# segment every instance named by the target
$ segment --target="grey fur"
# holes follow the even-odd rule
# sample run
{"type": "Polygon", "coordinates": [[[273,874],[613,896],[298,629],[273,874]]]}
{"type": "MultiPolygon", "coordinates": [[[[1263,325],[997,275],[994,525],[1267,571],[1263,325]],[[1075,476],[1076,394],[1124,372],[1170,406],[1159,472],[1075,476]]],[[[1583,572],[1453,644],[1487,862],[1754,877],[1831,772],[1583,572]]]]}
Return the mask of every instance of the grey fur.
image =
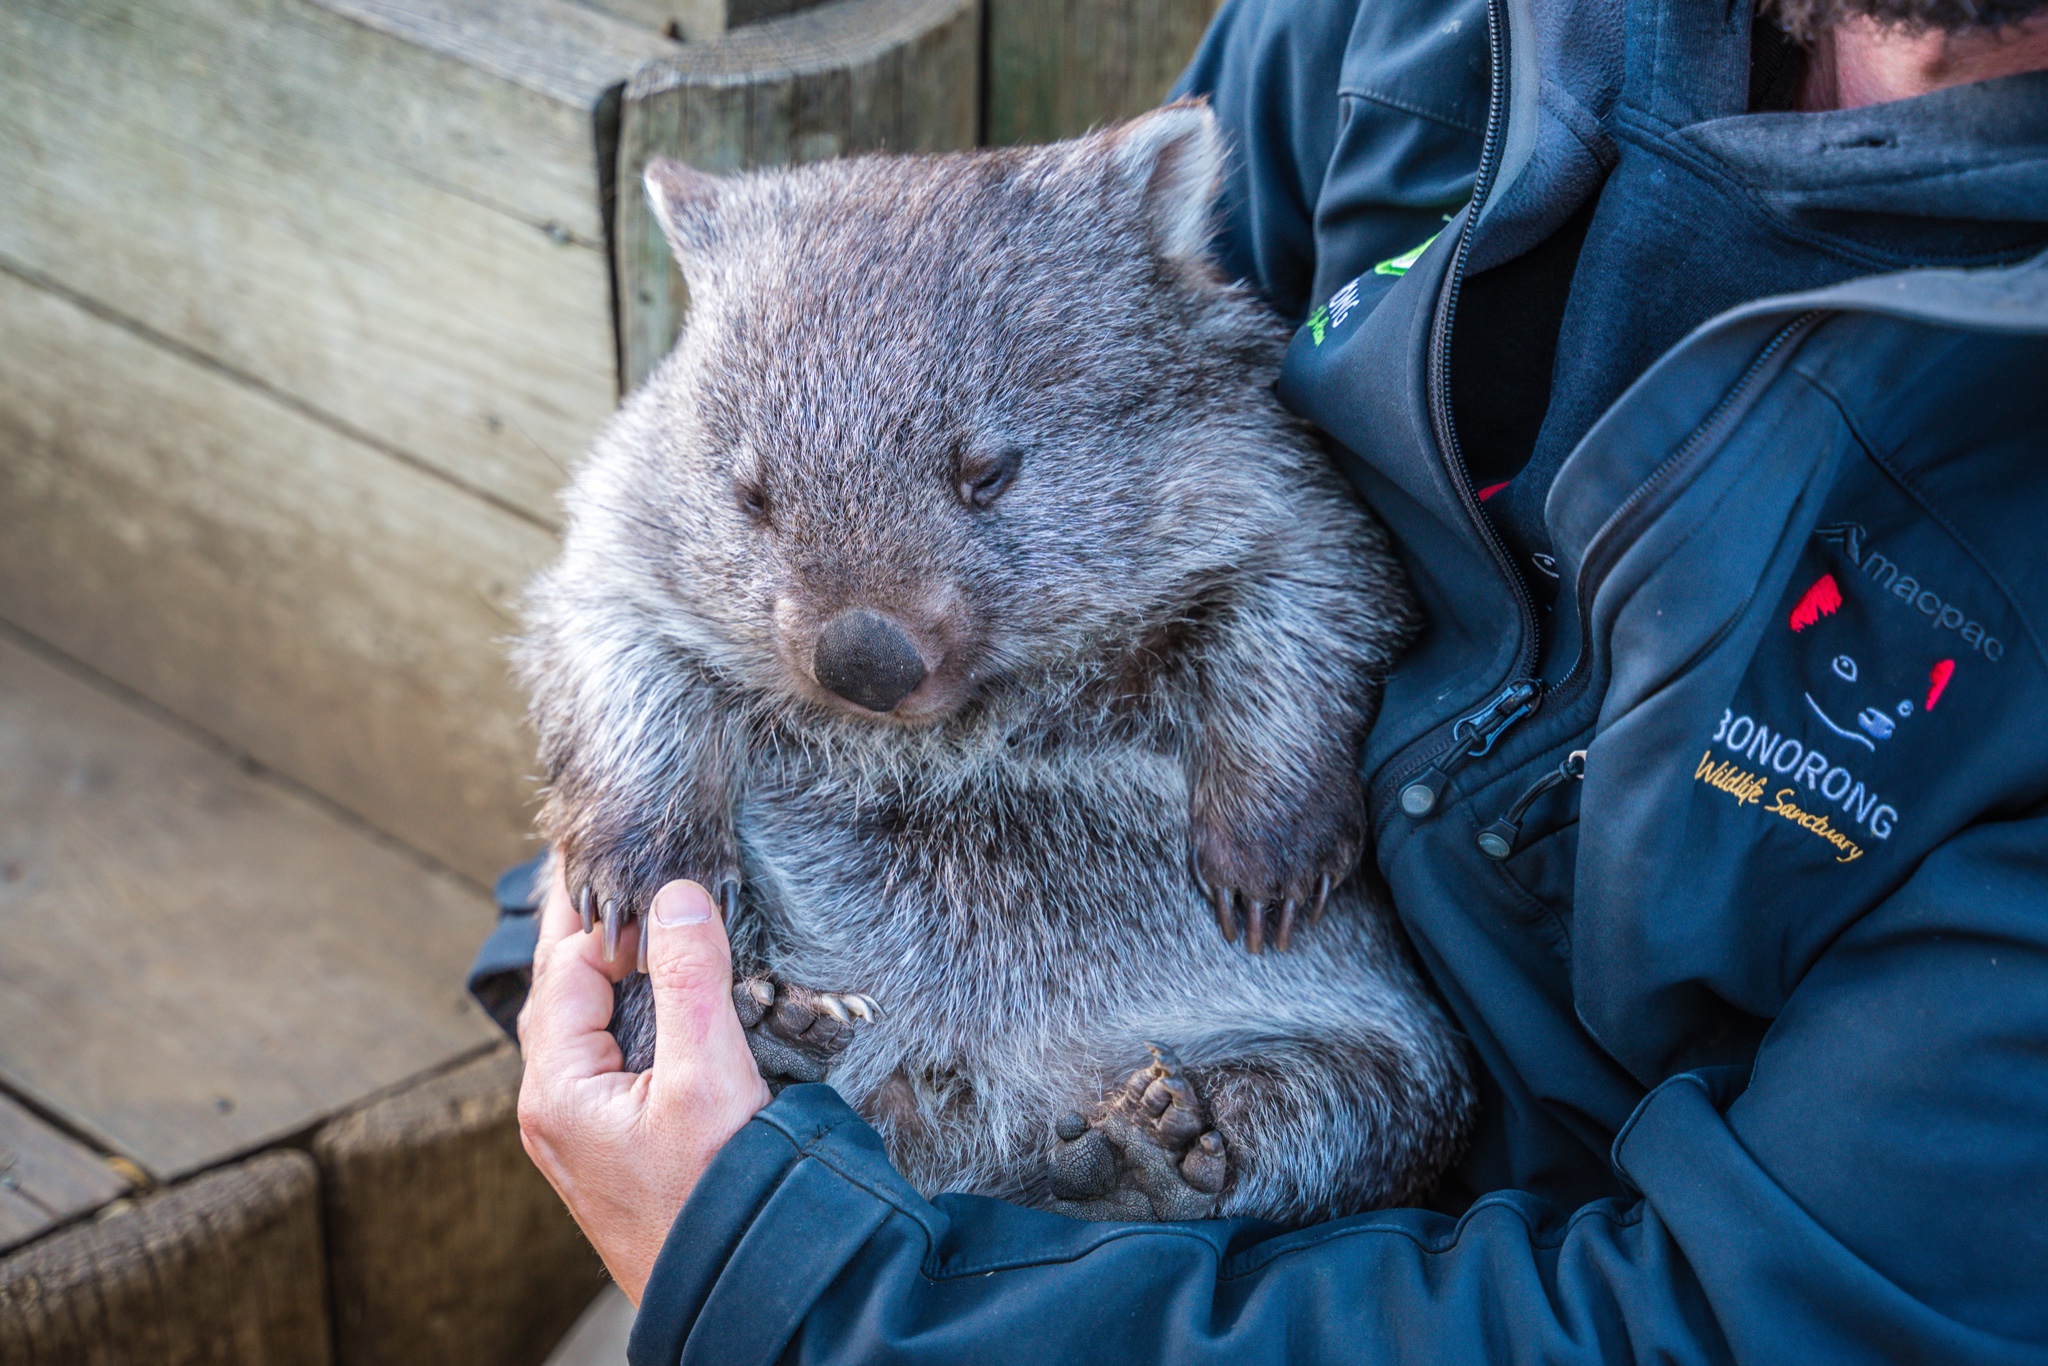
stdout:
{"type": "Polygon", "coordinates": [[[880,1130],[896,1163],[922,1191],[974,1190],[1042,1204],[1053,1121],[1097,1102],[1162,1041],[1178,1053],[1230,1148],[1220,1212],[1301,1221],[1398,1201],[1424,1192],[1460,1145],[1472,1099],[1460,1049],[1354,868],[1364,837],[1354,760],[1383,676],[1414,622],[1384,535],[1341,486],[1313,439],[1270,393],[1286,331],[1245,289],[1222,281],[1202,253],[1223,148],[1207,109],[1185,104],[1068,144],[927,158],[866,158],[719,180],[658,162],[647,178],[691,289],[691,319],[675,351],[615,417],[570,489],[564,557],[533,589],[521,659],[550,786],[543,822],[572,878],[638,912],[671,877],[742,888],[729,927],[740,967],[820,990],[867,992],[884,1010],[833,1063],[829,1081],[880,1130]],[[865,713],[820,688],[807,663],[823,621],[853,606],[903,621],[934,673],[894,714],[865,713]],[[1226,944],[1190,868],[1191,847],[1202,874],[1273,931],[1288,899],[1301,912],[1326,874],[1340,884],[1320,925],[1296,927],[1290,952],[1253,954],[1226,944]],[[1015,483],[978,507],[962,483],[1019,450],[1015,483]]]}

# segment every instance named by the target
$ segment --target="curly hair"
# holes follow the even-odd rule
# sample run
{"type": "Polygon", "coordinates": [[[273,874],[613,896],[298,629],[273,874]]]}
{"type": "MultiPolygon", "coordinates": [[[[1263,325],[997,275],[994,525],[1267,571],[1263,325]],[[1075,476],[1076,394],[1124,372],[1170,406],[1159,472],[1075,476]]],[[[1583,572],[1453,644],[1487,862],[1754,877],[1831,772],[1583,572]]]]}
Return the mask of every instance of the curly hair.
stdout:
{"type": "Polygon", "coordinates": [[[1952,33],[2006,28],[2038,14],[2048,13],[2048,0],[1759,0],[1759,10],[1793,38],[1805,41],[1849,18],[1868,18],[1886,26],[1920,32],[1936,29],[1952,33]]]}

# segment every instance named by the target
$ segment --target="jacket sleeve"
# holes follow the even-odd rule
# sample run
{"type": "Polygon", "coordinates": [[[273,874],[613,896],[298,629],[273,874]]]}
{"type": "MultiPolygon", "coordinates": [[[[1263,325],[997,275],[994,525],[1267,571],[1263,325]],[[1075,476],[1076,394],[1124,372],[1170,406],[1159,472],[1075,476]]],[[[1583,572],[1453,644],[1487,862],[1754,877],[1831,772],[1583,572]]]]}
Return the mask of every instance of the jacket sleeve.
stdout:
{"type": "Polygon", "coordinates": [[[1516,1362],[2048,1361],[2048,817],[1977,826],[1934,852],[1903,888],[1838,939],[1797,985],[1748,1074],[1729,1069],[1676,1076],[1649,1094],[1615,1141],[1615,1163],[1639,1199],[1594,1204],[1562,1218],[1515,1192],[1486,1196],[1458,1221],[1419,1211],[1388,1211],[1288,1233],[1246,1223],[1093,1226],[976,1197],[919,1198],[889,1167],[876,1137],[824,1086],[788,1089],[719,1156],[673,1229],[650,1282],[631,1344],[633,1366],[691,1363],[1043,1363],[1516,1362]]]}
{"type": "Polygon", "coordinates": [[[1216,251],[1227,276],[1255,284],[1284,316],[1296,323],[1345,282],[1431,238],[1469,197],[1481,149],[1488,92],[1485,0],[1404,0],[1400,3],[1274,3],[1270,0],[1227,0],[1172,95],[1207,97],[1231,141],[1232,153],[1220,199],[1216,251]]]}

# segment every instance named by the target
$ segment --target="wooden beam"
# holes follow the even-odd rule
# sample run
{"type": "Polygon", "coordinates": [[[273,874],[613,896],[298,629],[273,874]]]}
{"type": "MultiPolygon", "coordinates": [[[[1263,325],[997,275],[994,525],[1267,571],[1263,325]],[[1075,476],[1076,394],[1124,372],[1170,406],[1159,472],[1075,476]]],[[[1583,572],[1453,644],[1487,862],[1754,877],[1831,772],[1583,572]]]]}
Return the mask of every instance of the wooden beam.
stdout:
{"type": "Polygon", "coordinates": [[[625,20],[695,43],[714,40],[733,29],[814,6],[822,0],[585,0],[596,7],[625,20]]]}
{"type": "Polygon", "coordinates": [[[942,151],[974,146],[979,112],[980,8],[976,0],[839,0],[739,30],[714,43],[691,45],[640,69],[626,91],[621,117],[617,238],[622,368],[629,390],[670,350],[687,307],[687,295],[639,185],[642,170],[655,156],[669,156],[714,173],[801,163],[866,151],[942,151]]]}
{"type": "Polygon", "coordinates": [[[1190,59],[1221,0],[986,0],[989,37],[987,140],[992,145],[1045,142],[1076,136],[1095,126],[1127,118],[1159,105],[1190,59]]]}
{"type": "Polygon", "coordinates": [[[0,262],[53,282],[483,496],[551,525],[562,474],[615,404],[617,380],[604,203],[617,90],[636,65],[676,46],[665,37],[563,0],[22,0],[0,10],[0,173],[8,204],[0,216],[0,262]]]}
{"type": "Polygon", "coordinates": [[[68,299],[0,273],[0,336],[30,364],[0,366],[0,615],[481,883],[527,852],[532,745],[503,654],[525,580],[556,553],[551,533],[329,427],[200,361],[157,344],[68,299]]]}
{"type": "Polygon", "coordinates": [[[735,25],[728,0],[588,0],[593,6],[628,22],[690,42],[713,41],[735,25]]]}
{"type": "Polygon", "coordinates": [[[104,1206],[130,1188],[132,1181],[89,1149],[60,1133],[11,1099],[0,1094],[0,1251],[4,1251],[104,1206]]]}
{"type": "Polygon", "coordinates": [[[103,1149],[127,1156],[160,1181],[177,1178],[303,1131],[370,1096],[477,1053],[499,1036],[463,993],[463,971],[493,912],[482,892],[435,871],[172,724],[148,715],[41,655],[0,635],[0,975],[0,1081],[103,1149]]]}
{"type": "Polygon", "coordinates": [[[311,1150],[322,1171],[338,1366],[538,1366],[602,1286],[603,1267],[555,1194],[524,1153],[515,1123],[521,1061],[510,1046],[334,1121],[316,1136],[311,1150]]]}
{"type": "Polygon", "coordinates": [[[279,1151],[140,1199],[123,1212],[66,1230],[0,1260],[0,1361],[90,1366],[171,1363],[212,1366],[324,1366],[331,1361],[315,1168],[302,1153],[279,1151]]]}

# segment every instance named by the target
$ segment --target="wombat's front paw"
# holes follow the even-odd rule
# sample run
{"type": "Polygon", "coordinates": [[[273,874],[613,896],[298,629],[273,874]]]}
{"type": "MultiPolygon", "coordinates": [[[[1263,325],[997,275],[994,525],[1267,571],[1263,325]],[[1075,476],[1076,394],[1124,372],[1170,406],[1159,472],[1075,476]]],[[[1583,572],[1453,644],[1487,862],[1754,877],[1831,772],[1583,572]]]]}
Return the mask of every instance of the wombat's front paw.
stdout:
{"type": "MultiPolygon", "coordinates": [[[[735,860],[708,862],[708,868],[735,870],[701,874],[674,871],[674,864],[597,859],[574,849],[563,854],[565,878],[584,933],[602,933],[605,960],[615,961],[625,927],[645,915],[658,888],[679,877],[694,877],[720,902],[726,925],[730,928],[739,905],[740,885],[735,860]]],[[[614,1005],[609,1028],[621,1048],[625,1070],[640,1072],[652,1067],[655,1041],[652,995],[646,975],[648,935],[637,935],[636,972],[614,985],[614,1005]]]]}
{"type": "Polygon", "coordinates": [[[749,977],[734,983],[733,1000],[756,1064],[773,1092],[791,1083],[823,1081],[832,1060],[850,1044],[860,1023],[879,1019],[879,1007],[866,994],[819,992],[764,977],[749,977]]]}
{"type": "MultiPolygon", "coordinates": [[[[706,888],[719,903],[728,927],[737,912],[741,887],[736,858],[709,860],[701,871],[690,867],[678,872],[673,861],[644,866],[586,858],[572,853],[565,860],[566,881],[584,933],[603,933],[605,960],[614,960],[624,928],[645,914],[658,888],[678,878],[690,878],[706,888]]],[[[645,972],[646,935],[640,936],[638,970],[645,972]]]]}
{"type": "Polygon", "coordinates": [[[1307,911],[1312,921],[1320,919],[1331,889],[1345,880],[1355,868],[1364,842],[1364,803],[1356,782],[1346,779],[1297,812],[1262,819],[1239,802],[1203,800],[1199,793],[1192,817],[1194,874],[1215,912],[1225,941],[1235,941],[1242,920],[1247,950],[1258,954],[1269,938],[1277,949],[1288,948],[1297,915],[1307,911]]]}
{"type": "Polygon", "coordinates": [[[1050,1209],[1073,1217],[1094,1220],[1193,1220],[1212,1216],[1230,1171],[1227,1149],[1221,1134],[1211,1127],[1203,1103],[1171,1051],[1149,1043],[1154,1062],[1132,1074],[1123,1087],[1100,1105],[1092,1119],[1077,1113],[1064,1116],[1055,1126],[1056,1142],[1049,1159],[1050,1209]]]}

